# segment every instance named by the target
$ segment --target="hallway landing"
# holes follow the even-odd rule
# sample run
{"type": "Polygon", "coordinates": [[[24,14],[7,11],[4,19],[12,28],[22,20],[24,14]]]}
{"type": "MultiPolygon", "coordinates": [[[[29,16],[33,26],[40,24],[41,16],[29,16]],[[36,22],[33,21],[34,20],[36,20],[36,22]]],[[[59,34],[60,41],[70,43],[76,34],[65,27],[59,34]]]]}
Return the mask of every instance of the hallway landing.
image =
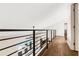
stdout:
{"type": "Polygon", "coordinates": [[[78,52],[76,51],[71,50],[68,45],[65,39],[63,38],[65,37],[55,37],[57,38],[53,39],[52,43],[49,44],[49,48],[46,50],[45,51],[43,54],[43,56],[77,56],[78,54],[78,52]]]}

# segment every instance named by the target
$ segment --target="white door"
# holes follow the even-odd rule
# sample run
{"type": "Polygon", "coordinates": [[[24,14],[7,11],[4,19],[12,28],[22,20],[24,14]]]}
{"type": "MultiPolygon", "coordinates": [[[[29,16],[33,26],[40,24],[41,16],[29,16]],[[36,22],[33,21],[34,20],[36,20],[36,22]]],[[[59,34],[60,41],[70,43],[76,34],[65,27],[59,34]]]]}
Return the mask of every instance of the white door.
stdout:
{"type": "Polygon", "coordinates": [[[78,25],[79,27],[78,22],[78,5],[79,4],[75,3],[71,5],[71,37],[74,50],[78,51],[78,25]]]}

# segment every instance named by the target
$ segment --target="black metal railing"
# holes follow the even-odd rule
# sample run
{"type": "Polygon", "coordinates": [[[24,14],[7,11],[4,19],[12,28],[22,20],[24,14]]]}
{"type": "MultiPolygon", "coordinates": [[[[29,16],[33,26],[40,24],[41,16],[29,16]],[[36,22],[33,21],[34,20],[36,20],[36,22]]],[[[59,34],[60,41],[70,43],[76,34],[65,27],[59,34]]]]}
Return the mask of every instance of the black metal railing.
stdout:
{"type": "MultiPolygon", "coordinates": [[[[49,40],[48,35],[48,31],[51,31],[50,35],[51,33],[51,43],[52,41],[52,37],[53,39],[52,35],[56,36],[52,33],[54,31],[50,29],[0,29],[1,34],[2,33],[5,32],[9,32],[7,33],[12,32],[18,32],[22,31],[23,33],[23,31],[27,32],[28,31],[33,33],[26,35],[22,35],[14,37],[4,38],[0,39],[0,43],[1,42],[3,46],[4,42],[3,44],[4,41],[10,41],[15,39],[17,41],[20,39],[18,38],[23,38],[27,39],[23,41],[15,44],[9,44],[9,42],[8,43],[9,45],[4,47],[0,47],[0,54],[2,54],[3,52],[2,51],[6,50],[8,52],[9,52],[8,49],[12,48],[11,49],[14,47],[22,45],[24,45],[22,48],[18,49],[7,54],[6,55],[6,56],[10,56],[17,53],[18,56],[23,56],[23,55],[27,56],[31,55],[35,56],[41,49],[45,47],[46,48],[48,49],[48,44],[49,40]],[[28,43],[29,41],[29,45],[28,43]]],[[[5,54],[6,53],[4,53],[4,54],[5,54]]]]}

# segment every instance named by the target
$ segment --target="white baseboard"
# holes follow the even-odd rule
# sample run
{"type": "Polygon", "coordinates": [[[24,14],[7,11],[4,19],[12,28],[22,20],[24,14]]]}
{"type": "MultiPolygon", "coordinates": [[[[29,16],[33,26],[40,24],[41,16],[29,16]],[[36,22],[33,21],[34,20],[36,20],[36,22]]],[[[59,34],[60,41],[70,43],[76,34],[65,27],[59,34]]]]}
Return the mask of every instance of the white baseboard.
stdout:
{"type": "Polygon", "coordinates": [[[55,37],[65,37],[63,36],[55,35],[57,36],[55,37]]]}

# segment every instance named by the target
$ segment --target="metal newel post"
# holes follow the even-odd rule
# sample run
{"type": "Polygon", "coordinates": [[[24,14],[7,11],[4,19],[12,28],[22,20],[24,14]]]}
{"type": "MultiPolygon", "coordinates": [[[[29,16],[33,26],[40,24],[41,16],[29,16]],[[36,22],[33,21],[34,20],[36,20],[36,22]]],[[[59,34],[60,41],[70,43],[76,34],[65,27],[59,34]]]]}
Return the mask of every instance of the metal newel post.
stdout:
{"type": "Polygon", "coordinates": [[[32,42],[30,42],[30,51],[32,47],[32,42]]]}
{"type": "Polygon", "coordinates": [[[42,49],[42,39],[40,39],[40,46],[42,49]]]}
{"type": "Polygon", "coordinates": [[[56,36],[56,29],[55,31],[55,38],[56,36]]]}
{"type": "Polygon", "coordinates": [[[46,47],[48,50],[48,30],[46,30],[46,47]]]}
{"type": "Polygon", "coordinates": [[[35,30],[33,30],[33,56],[35,56],[35,30]]]}
{"type": "Polygon", "coordinates": [[[51,43],[52,41],[52,29],[51,31],[51,43]]]}

